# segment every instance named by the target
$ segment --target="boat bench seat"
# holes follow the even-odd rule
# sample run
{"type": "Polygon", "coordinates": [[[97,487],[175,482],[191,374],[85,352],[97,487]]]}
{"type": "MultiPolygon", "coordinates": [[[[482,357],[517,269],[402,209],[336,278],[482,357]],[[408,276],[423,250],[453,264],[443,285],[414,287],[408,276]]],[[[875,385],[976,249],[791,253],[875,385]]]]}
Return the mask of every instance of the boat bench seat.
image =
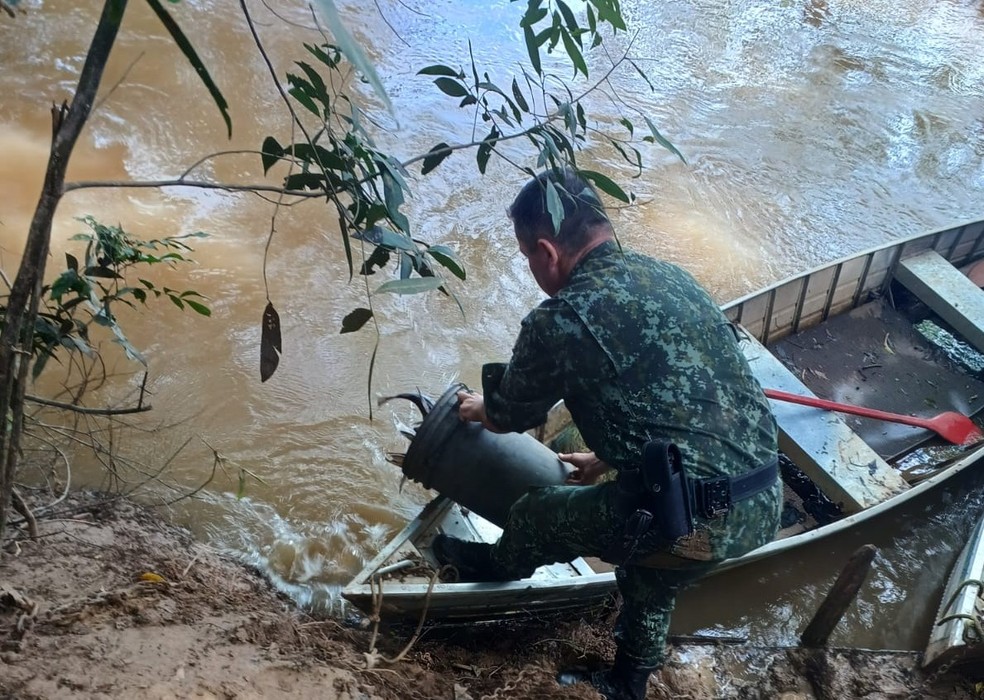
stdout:
{"type": "MultiPolygon", "coordinates": [[[[786,402],[770,401],[779,429],[779,446],[818,487],[847,514],[861,511],[909,488],[904,478],[884,460],[834,412],[786,402]]],[[[745,332],[741,345],[756,377],[763,386],[808,396],[815,396],[798,377],[754,337],[745,332]]]]}
{"type": "Polygon", "coordinates": [[[899,262],[895,278],[955,329],[971,344],[980,351],[984,353],[984,291],[934,250],[929,250],[899,262]]]}

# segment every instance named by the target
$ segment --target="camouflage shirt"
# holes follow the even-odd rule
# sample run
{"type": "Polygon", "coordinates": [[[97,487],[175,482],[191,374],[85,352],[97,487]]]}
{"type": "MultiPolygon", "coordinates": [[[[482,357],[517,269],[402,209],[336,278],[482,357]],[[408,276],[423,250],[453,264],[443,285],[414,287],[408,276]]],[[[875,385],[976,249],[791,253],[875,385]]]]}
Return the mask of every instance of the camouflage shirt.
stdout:
{"type": "Polygon", "coordinates": [[[670,439],[680,448],[687,473],[697,478],[744,473],[773,459],[777,450],[776,425],[767,401],[742,354],[730,324],[706,291],[685,271],[675,265],[620,249],[614,241],[607,241],[589,252],[574,268],[565,287],[526,315],[509,364],[488,364],[483,367],[483,388],[489,420],[504,430],[521,431],[542,423],[548,410],[562,398],[589,448],[615,469],[638,466],[645,443],[654,438],[670,439]]]}

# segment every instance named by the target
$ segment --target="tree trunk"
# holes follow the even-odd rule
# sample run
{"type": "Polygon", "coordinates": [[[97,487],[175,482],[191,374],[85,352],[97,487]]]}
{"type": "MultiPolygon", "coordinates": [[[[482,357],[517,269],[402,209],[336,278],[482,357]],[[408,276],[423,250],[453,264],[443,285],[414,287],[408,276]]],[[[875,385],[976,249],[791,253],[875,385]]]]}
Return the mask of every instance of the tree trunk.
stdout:
{"type": "Polygon", "coordinates": [[[3,540],[20,451],[20,441],[23,423],[23,401],[30,362],[34,330],[49,249],[53,219],[62,194],[68,162],[77,140],[90,114],[103,72],[122,20],[127,0],[106,0],[82,70],[72,104],[52,107],[53,136],[43,188],[29,229],[22,260],[8,299],[4,325],[0,338],[0,544],[3,540]]]}

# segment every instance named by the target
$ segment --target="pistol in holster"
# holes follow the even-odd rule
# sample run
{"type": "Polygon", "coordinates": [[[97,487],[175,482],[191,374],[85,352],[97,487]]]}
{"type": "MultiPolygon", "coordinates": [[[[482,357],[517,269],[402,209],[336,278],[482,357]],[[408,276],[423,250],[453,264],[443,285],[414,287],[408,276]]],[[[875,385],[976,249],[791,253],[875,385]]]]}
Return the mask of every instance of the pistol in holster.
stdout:
{"type": "Polygon", "coordinates": [[[654,524],[664,542],[672,542],[694,532],[692,493],[684,470],[680,451],[675,444],[666,440],[653,440],[644,445],[641,466],[636,470],[628,470],[618,478],[620,497],[632,499],[637,506],[627,519],[623,530],[622,561],[630,559],[641,540],[654,524]]]}

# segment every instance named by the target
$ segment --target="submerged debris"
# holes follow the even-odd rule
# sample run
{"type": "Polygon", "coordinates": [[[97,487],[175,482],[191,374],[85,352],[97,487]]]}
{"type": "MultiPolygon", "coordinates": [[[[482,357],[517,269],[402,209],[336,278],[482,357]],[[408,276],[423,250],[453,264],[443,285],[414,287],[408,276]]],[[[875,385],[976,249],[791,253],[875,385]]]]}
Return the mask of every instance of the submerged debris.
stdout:
{"type": "MultiPolygon", "coordinates": [[[[802,501],[802,507],[806,514],[812,516],[821,527],[842,518],[844,514],[841,508],[827,497],[792,461],[787,455],[780,453],[779,458],[779,463],[782,480],[802,501]]],[[[792,514],[784,514],[784,520],[789,520],[792,514]]]]}
{"type": "Polygon", "coordinates": [[[402,393],[392,396],[380,398],[376,404],[380,406],[394,399],[403,399],[408,400],[418,407],[424,419],[433,408],[435,404],[434,400],[419,392],[410,392],[402,393]]]}
{"type": "Polygon", "coordinates": [[[979,374],[984,373],[984,355],[968,344],[927,318],[913,327],[927,340],[942,351],[947,358],[971,372],[979,374]]]}

